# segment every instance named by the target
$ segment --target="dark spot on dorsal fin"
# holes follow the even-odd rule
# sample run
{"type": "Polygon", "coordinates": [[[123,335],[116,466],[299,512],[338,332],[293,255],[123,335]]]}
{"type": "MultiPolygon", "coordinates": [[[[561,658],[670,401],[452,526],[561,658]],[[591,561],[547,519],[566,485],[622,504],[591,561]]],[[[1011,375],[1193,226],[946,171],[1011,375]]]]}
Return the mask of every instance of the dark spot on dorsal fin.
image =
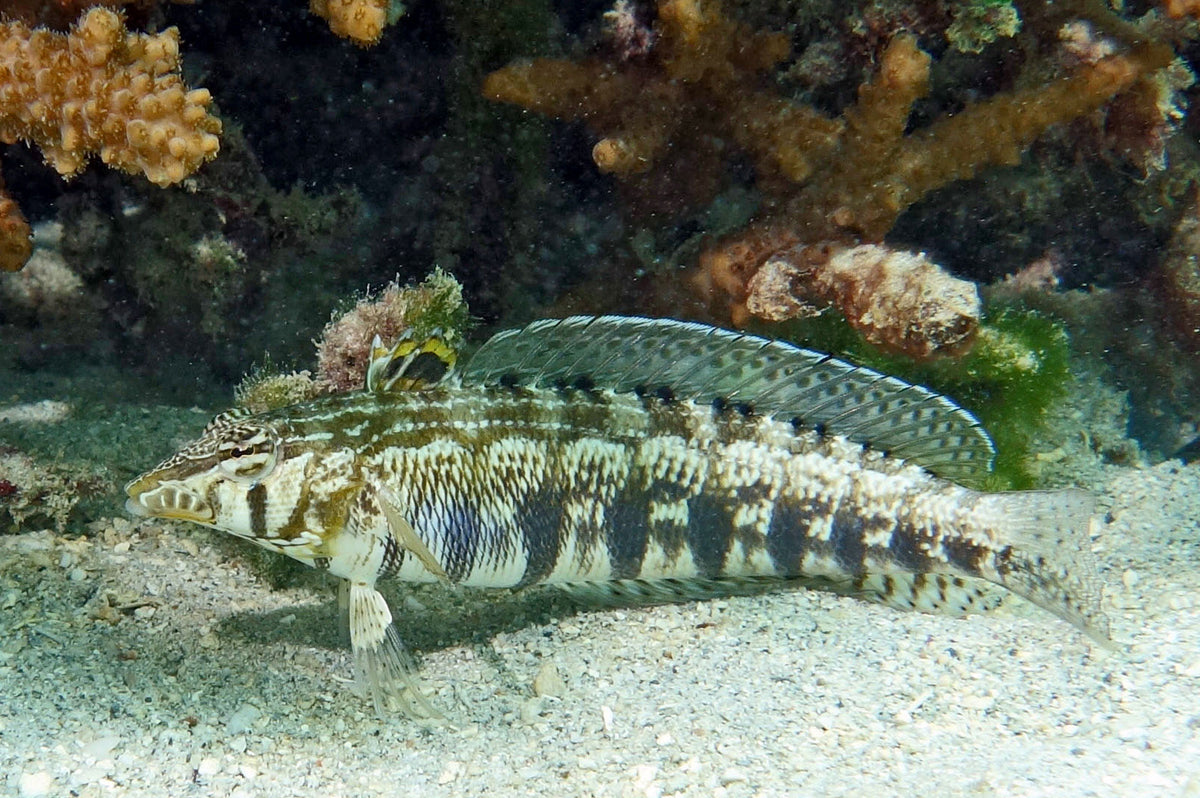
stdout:
{"type": "Polygon", "coordinates": [[[641,398],[645,398],[648,392],[647,386],[643,384],[634,385],[633,392],[637,397],[641,398]]]}
{"type": "Polygon", "coordinates": [[[502,387],[512,389],[519,387],[519,381],[518,376],[512,373],[501,374],[498,380],[498,384],[502,387]]]}
{"type": "Polygon", "coordinates": [[[675,395],[673,390],[667,386],[660,386],[654,390],[654,396],[665,404],[669,404],[675,401],[675,395]]]}
{"type": "Polygon", "coordinates": [[[826,425],[823,423],[817,423],[813,428],[813,430],[818,436],[823,438],[827,436],[828,431],[826,425]]]}
{"type": "Polygon", "coordinates": [[[596,386],[592,377],[586,374],[581,374],[574,377],[571,384],[574,389],[582,391],[591,392],[596,391],[596,386]]]}
{"type": "Polygon", "coordinates": [[[720,415],[728,411],[729,407],[727,400],[721,397],[717,397],[712,400],[711,404],[714,414],[720,415]]]}
{"type": "Polygon", "coordinates": [[[750,403],[744,402],[737,402],[732,405],[732,409],[740,415],[744,417],[749,417],[755,414],[754,408],[750,403]]]}

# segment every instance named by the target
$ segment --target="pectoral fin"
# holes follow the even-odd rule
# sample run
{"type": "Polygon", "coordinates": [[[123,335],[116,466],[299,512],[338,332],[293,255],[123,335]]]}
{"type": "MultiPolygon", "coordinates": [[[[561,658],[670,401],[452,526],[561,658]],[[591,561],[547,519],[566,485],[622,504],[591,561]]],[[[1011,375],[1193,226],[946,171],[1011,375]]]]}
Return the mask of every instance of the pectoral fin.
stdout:
{"type": "Polygon", "coordinates": [[[422,565],[441,582],[449,583],[450,579],[441,565],[413,528],[397,508],[397,502],[394,495],[387,488],[379,491],[380,506],[386,518],[393,537],[400,546],[415,556],[422,565]]]}

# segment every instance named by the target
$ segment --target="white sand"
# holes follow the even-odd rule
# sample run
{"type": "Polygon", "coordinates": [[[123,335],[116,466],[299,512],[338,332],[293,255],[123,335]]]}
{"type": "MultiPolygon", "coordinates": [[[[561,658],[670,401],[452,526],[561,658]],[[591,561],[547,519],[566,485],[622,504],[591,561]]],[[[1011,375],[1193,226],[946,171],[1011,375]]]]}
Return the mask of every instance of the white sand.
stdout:
{"type": "Polygon", "coordinates": [[[1166,464],[1147,470],[1108,468],[1101,489],[1111,504],[1111,524],[1100,523],[1097,547],[1110,588],[1109,605],[1121,651],[1103,651],[1064,623],[1016,599],[986,616],[956,619],[899,612],[846,598],[801,591],[652,608],[575,612],[553,595],[463,594],[423,590],[392,598],[404,635],[414,644],[436,701],[462,728],[429,730],[399,717],[381,721],[345,681],[352,666],[336,642],[332,593],[307,589],[272,592],[206,530],[115,520],[90,541],[68,541],[40,532],[0,539],[0,792],[22,795],[137,796],[192,795],[279,796],[441,795],[750,796],[813,795],[1200,796],[1200,468],[1166,464]]]}

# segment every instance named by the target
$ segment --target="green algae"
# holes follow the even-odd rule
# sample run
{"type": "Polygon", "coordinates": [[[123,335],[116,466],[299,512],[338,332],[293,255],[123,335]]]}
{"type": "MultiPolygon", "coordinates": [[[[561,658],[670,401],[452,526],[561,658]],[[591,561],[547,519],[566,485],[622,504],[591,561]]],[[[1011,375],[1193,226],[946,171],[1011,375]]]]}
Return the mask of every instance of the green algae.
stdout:
{"type": "Polygon", "coordinates": [[[945,357],[923,362],[881,352],[863,341],[837,314],[827,313],[814,319],[791,322],[772,328],[768,334],[838,355],[854,362],[943,393],[977,416],[996,444],[997,454],[993,471],[983,486],[992,490],[1026,489],[1035,486],[1030,461],[1034,437],[1044,422],[1047,410],[1065,394],[1072,378],[1069,368],[1069,338],[1062,322],[1037,311],[997,303],[987,310],[970,352],[958,358],[945,357]]]}

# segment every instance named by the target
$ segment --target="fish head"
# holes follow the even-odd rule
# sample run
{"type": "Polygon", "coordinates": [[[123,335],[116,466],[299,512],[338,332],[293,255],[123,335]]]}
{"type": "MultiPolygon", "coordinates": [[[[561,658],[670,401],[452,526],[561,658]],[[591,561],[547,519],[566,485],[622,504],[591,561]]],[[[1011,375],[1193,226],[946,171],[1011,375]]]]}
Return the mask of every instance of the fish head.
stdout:
{"type": "Polygon", "coordinates": [[[127,484],[126,510],[135,516],[189,521],[253,540],[282,537],[279,512],[269,512],[268,496],[274,495],[278,506],[280,494],[293,494],[304,485],[304,452],[286,452],[280,422],[235,412],[220,415],[210,423],[201,436],[158,465],[127,484]]]}

